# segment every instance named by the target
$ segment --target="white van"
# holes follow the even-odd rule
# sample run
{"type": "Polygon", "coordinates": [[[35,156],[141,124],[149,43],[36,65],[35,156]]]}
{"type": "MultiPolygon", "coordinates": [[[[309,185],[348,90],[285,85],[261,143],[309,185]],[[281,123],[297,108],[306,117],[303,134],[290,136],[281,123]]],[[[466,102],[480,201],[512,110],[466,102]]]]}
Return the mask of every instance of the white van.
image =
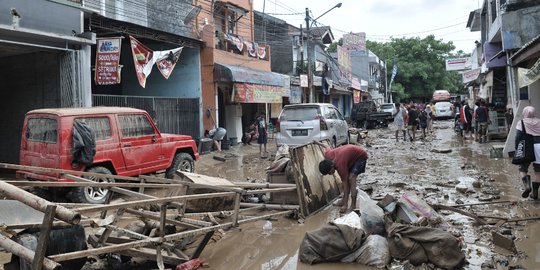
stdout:
{"type": "Polygon", "coordinates": [[[305,144],[315,140],[319,141],[328,139],[334,147],[338,145],[349,143],[348,126],[344,118],[337,108],[331,104],[321,103],[305,103],[299,104],[286,105],[281,112],[276,127],[278,131],[275,142],[279,145],[286,144],[290,146],[296,146],[305,144]]]}

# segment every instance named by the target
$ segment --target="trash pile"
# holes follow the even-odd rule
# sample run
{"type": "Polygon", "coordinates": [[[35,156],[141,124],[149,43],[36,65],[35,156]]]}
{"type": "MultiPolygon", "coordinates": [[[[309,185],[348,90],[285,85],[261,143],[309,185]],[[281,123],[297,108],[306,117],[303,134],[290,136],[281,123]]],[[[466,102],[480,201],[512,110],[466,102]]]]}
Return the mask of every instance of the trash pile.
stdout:
{"type": "Polygon", "coordinates": [[[414,194],[405,193],[398,200],[388,195],[378,203],[370,198],[364,191],[358,189],[357,203],[358,209],[333,221],[317,230],[306,233],[300,246],[299,257],[302,263],[311,264],[329,262],[357,263],[379,268],[386,268],[394,260],[418,266],[427,263],[443,269],[454,269],[466,264],[465,255],[460,240],[449,231],[450,227],[436,211],[414,194]]]}

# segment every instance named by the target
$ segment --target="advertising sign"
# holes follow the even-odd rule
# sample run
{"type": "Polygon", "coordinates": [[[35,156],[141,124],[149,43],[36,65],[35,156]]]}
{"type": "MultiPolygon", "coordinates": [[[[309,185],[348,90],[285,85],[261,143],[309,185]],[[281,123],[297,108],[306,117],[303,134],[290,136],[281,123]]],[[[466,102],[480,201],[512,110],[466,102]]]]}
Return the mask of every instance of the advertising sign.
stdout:
{"type": "Polygon", "coordinates": [[[234,83],[234,102],[243,103],[282,103],[282,97],[284,92],[283,87],[276,86],[264,85],[245,83],[234,83]]]}
{"type": "Polygon", "coordinates": [[[304,74],[301,74],[300,77],[300,86],[303,87],[309,87],[308,82],[308,76],[304,74]]]}
{"type": "Polygon", "coordinates": [[[447,71],[451,71],[466,70],[471,68],[470,62],[470,58],[450,58],[446,60],[446,69],[447,71]]]}
{"type": "Polygon", "coordinates": [[[480,68],[475,69],[466,71],[462,73],[463,83],[467,83],[476,80],[480,74],[480,68]]]}
{"type": "Polygon", "coordinates": [[[361,101],[361,92],[358,90],[353,90],[353,102],[356,103],[360,103],[361,101]]]}
{"type": "Polygon", "coordinates": [[[343,37],[343,47],[347,49],[349,51],[362,51],[366,50],[366,33],[364,32],[360,32],[358,33],[352,33],[344,34],[343,37]]]}
{"type": "Polygon", "coordinates": [[[95,81],[96,85],[106,85],[119,84],[121,80],[120,76],[119,65],[120,54],[121,46],[121,40],[120,36],[115,38],[98,38],[97,41],[96,53],[95,72],[95,81]]]}

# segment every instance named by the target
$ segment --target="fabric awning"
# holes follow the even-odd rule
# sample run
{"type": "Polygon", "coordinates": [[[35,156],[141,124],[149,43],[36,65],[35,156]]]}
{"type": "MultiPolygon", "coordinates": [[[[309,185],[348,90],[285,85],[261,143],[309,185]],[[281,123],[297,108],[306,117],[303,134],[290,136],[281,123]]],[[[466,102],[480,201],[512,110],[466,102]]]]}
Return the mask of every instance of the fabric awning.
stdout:
{"type": "Polygon", "coordinates": [[[230,65],[215,63],[214,66],[214,81],[219,82],[225,82],[244,83],[266,85],[283,87],[285,83],[284,75],[267,71],[257,70],[239,66],[237,65],[230,65]]]}

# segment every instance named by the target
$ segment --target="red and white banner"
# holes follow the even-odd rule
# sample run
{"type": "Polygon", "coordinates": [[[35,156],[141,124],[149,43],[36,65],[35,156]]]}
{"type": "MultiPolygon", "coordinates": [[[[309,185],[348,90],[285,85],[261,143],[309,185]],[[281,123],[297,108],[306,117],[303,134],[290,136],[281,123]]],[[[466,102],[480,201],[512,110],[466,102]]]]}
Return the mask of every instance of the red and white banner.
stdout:
{"type": "Polygon", "coordinates": [[[156,65],[159,70],[163,76],[167,79],[168,79],[178,61],[183,48],[184,47],[180,47],[167,51],[156,51],[155,50],[154,55],[156,59],[156,65]]]}
{"type": "Polygon", "coordinates": [[[151,73],[152,67],[155,61],[154,55],[152,50],[147,47],[131,36],[130,35],[130,40],[134,62],[136,72],[140,85],[145,89],[146,80],[150,73],[151,73]]]}
{"type": "Polygon", "coordinates": [[[95,72],[95,81],[96,85],[106,85],[119,84],[121,79],[120,74],[119,67],[119,63],[121,47],[121,37],[116,37],[114,38],[98,38],[97,41],[96,53],[95,72]]]}
{"type": "Polygon", "coordinates": [[[353,102],[356,103],[360,103],[361,101],[361,92],[357,90],[353,90],[353,102]]]}

